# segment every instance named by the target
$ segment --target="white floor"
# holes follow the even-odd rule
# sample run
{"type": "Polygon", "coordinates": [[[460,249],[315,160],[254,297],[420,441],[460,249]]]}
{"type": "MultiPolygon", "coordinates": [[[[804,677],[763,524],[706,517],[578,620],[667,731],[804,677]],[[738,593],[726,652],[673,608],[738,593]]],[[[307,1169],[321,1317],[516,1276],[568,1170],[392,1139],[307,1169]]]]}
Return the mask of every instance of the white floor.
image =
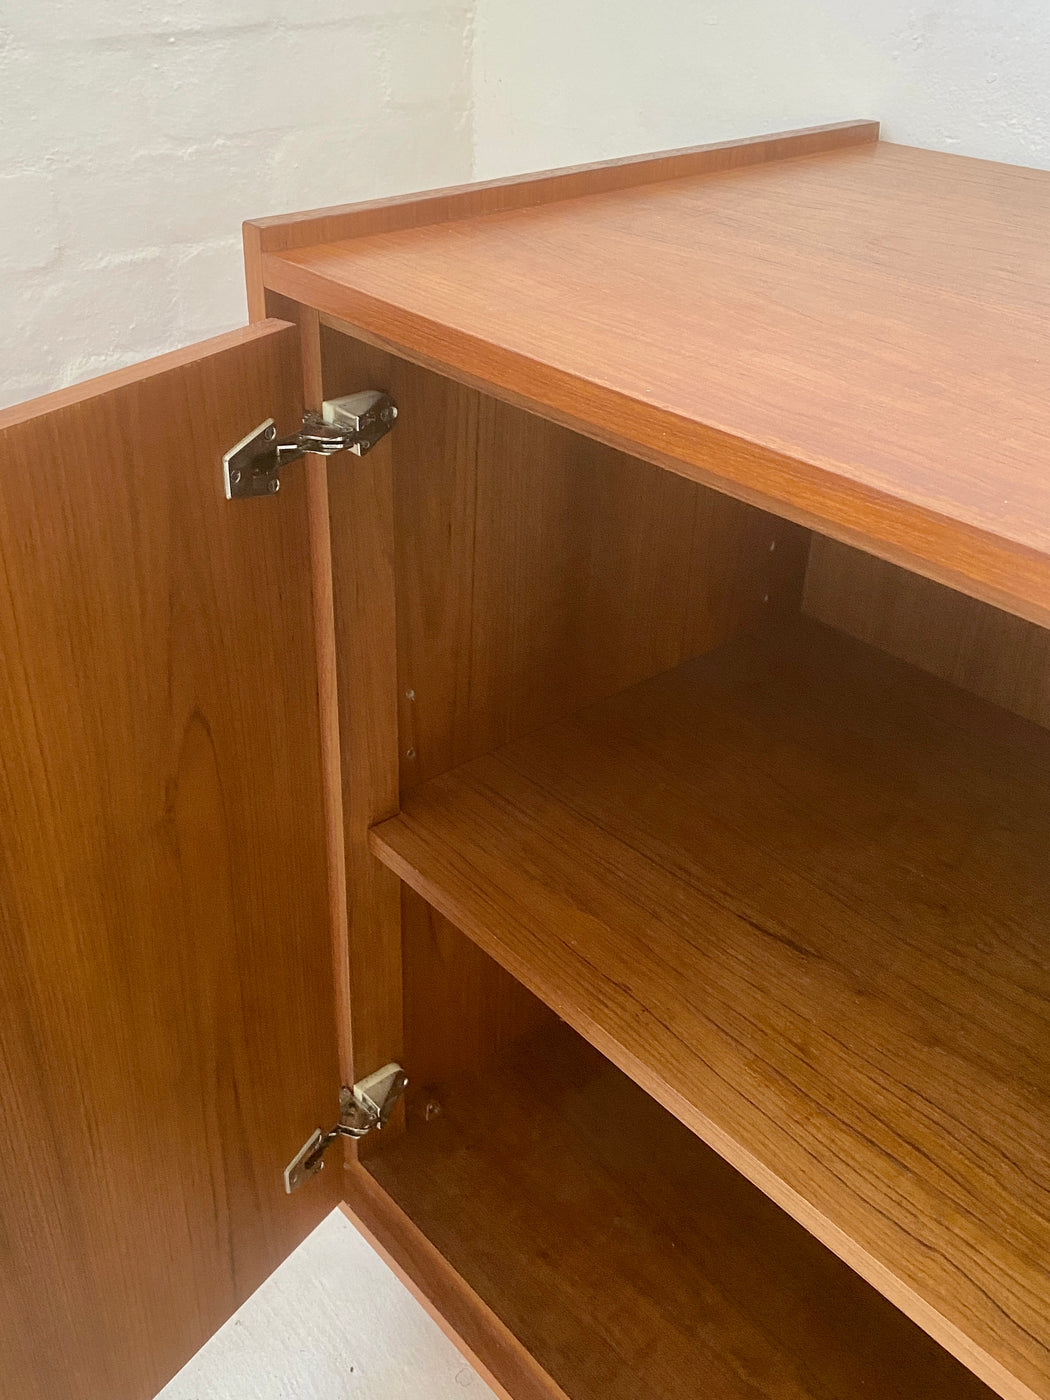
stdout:
{"type": "Polygon", "coordinates": [[[163,1390],[157,1400],[495,1400],[495,1396],[397,1278],[340,1211],[333,1212],[163,1390]]]}

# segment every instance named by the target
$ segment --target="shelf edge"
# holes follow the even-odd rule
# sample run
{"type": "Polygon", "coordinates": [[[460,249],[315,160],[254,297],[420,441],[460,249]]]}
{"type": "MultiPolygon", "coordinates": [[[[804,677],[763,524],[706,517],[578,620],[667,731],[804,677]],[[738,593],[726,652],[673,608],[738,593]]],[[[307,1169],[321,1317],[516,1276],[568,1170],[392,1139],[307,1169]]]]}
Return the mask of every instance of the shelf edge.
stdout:
{"type": "Polygon", "coordinates": [[[636,457],[857,548],[1043,627],[1050,627],[1050,555],[862,483],[825,466],[789,456],[594,383],[359,292],[273,253],[261,259],[266,287],[320,311],[322,324],[636,457]]]}
{"type": "Polygon", "coordinates": [[[503,946],[495,933],[476,920],[401,852],[395,837],[409,828],[401,814],[371,828],[368,841],[374,856],[552,1009],[610,1061],[752,1183],[1005,1400],[1045,1400],[921,1296],[915,1289],[869,1252],[714,1121],[694,1107],[664,1079],[571,1002],[550,995],[550,989],[534,977],[527,963],[503,946]]]}

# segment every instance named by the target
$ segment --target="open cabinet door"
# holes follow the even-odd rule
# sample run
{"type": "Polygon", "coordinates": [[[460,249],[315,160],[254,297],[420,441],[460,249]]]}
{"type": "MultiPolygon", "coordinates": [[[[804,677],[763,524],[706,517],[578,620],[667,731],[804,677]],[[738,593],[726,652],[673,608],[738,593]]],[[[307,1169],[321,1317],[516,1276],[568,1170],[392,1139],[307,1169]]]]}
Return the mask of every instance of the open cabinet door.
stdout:
{"type": "Polygon", "coordinates": [[[154,1394],[338,1199],[341,1173],[331,1168],[305,1191],[285,1196],[281,1171],[313,1129],[336,1118],[338,1087],[304,472],[290,470],[278,496],[229,503],[223,498],[221,455],[268,416],[289,431],[301,422],[301,369],[296,328],[273,320],[0,414],[0,1090],[4,1147],[0,1191],[0,1390],[21,1400],[139,1400],[154,1394]]]}

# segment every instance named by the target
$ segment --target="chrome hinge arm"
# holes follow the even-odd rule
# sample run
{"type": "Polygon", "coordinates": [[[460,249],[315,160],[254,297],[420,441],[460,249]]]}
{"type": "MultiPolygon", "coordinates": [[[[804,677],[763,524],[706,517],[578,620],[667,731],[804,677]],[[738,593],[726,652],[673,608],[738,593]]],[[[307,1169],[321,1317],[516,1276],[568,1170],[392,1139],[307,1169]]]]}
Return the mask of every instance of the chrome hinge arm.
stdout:
{"type": "Polygon", "coordinates": [[[391,1063],[349,1088],[345,1086],[340,1089],[340,1119],[329,1131],[315,1130],[286,1168],[284,1173],[285,1191],[290,1193],[324,1168],[324,1152],[339,1138],[361,1139],[373,1130],[381,1130],[407,1086],[407,1076],[399,1065],[391,1063]]]}
{"type": "Polygon", "coordinates": [[[268,419],[228,451],[222,458],[224,488],[227,499],[273,494],[280,490],[280,469],[308,453],[330,455],[345,450],[362,457],[390,431],[397,417],[397,407],[386,393],[371,390],[324,402],[321,414],[305,414],[301,428],[292,434],[278,438],[273,419],[268,419]]]}

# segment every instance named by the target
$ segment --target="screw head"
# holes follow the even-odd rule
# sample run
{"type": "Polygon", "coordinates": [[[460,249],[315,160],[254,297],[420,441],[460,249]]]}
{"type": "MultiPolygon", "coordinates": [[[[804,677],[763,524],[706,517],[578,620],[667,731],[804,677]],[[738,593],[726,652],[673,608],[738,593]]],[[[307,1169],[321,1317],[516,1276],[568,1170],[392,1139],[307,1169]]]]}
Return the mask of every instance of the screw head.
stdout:
{"type": "Polygon", "coordinates": [[[268,491],[271,493],[277,493],[280,489],[280,480],[277,478],[272,478],[268,484],[268,491]]]}
{"type": "Polygon", "coordinates": [[[230,474],[230,480],[232,485],[236,485],[239,484],[242,478],[242,474],[240,470],[233,470],[230,474]]]}
{"type": "Polygon", "coordinates": [[[406,758],[410,760],[415,759],[416,755],[416,750],[414,747],[408,749],[405,754],[406,758]]]}
{"type": "Polygon", "coordinates": [[[276,437],[276,427],[271,423],[264,431],[263,435],[265,440],[270,441],[276,437]]]}
{"type": "Polygon", "coordinates": [[[407,689],[405,692],[405,698],[410,701],[414,701],[415,697],[415,693],[414,689],[407,689]]]}

